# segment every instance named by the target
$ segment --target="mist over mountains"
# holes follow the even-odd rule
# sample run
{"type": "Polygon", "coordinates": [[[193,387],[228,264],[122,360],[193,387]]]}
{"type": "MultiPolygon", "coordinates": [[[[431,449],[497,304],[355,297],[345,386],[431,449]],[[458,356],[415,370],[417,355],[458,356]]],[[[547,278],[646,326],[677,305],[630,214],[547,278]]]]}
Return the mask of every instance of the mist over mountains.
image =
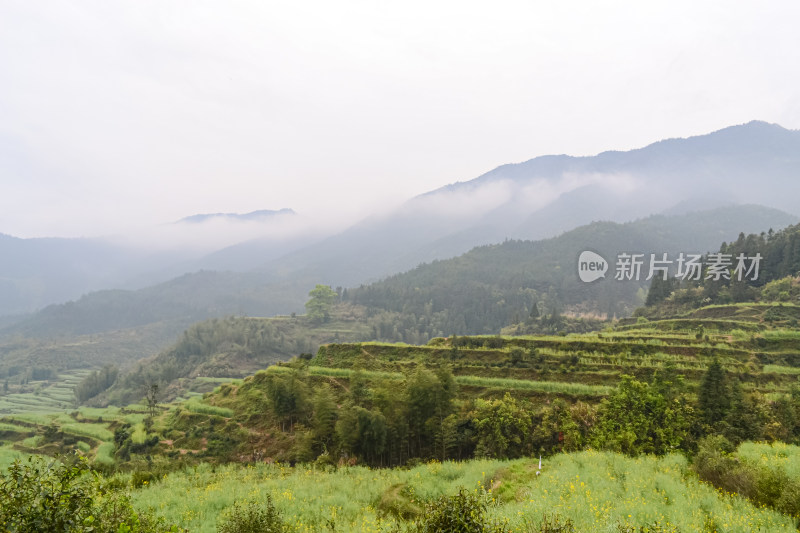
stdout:
{"type": "MultiPolygon", "coordinates": [[[[306,293],[315,283],[354,286],[413,268],[423,262],[457,256],[476,246],[500,242],[506,239],[543,239],[597,220],[626,222],[658,213],[678,214],[737,204],[755,204],[787,212],[767,211],[760,223],[777,228],[797,220],[796,198],[800,196],[800,132],[761,122],[753,122],[697,137],[667,140],[626,152],[605,152],[592,157],[541,156],[519,164],[506,164],[469,181],[456,183],[413,198],[394,211],[376,214],[334,235],[325,234],[324,223],[313,225],[289,209],[238,214],[199,214],[145,233],[136,238],[82,239],[22,239],[0,236],[0,316],[27,313],[101,289],[137,289],[160,283],[169,288],[172,278],[203,270],[221,271],[183,278],[175,283],[181,287],[194,278],[205,280],[193,288],[193,300],[211,299],[220,304],[205,305],[206,312],[285,313],[301,310],[306,293]],[[247,304],[258,293],[259,305],[247,304]],[[233,227],[241,231],[226,234],[233,227]]],[[[753,227],[735,227],[738,220],[732,220],[731,232],[758,231],[753,227]]]]}
{"type": "Polygon", "coordinates": [[[244,214],[232,213],[222,213],[198,214],[182,218],[175,224],[186,223],[202,223],[211,220],[253,221],[264,221],[280,215],[292,215],[296,214],[293,209],[286,208],[278,210],[259,210],[244,214]]]}

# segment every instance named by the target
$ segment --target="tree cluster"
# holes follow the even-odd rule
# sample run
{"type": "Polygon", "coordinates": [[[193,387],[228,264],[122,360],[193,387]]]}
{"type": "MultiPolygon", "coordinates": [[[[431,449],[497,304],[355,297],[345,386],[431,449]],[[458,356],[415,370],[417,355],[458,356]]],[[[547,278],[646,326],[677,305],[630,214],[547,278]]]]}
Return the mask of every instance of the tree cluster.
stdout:
{"type": "Polygon", "coordinates": [[[506,393],[500,397],[480,398],[459,396],[451,371],[446,367],[427,369],[420,366],[407,374],[403,380],[369,380],[358,370],[347,379],[310,377],[302,365],[280,372],[266,372],[238,394],[264,394],[264,413],[278,429],[295,435],[292,460],[334,462],[356,458],[360,462],[378,466],[388,466],[429,459],[513,458],[595,447],[630,454],[665,454],[680,450],[692,452],[703,435],[721,435],[733,442],[762,439],[800,442],[800,387],[790,395],[771,401],[744,394],[738,381],[727,376],[716,361],[709,368],[697,394],[693,394],[675,371],[668,369],[655,375],[649,383],[624,375],[617,388],[599,404],[554,399],[543,405],[506,393]]]}

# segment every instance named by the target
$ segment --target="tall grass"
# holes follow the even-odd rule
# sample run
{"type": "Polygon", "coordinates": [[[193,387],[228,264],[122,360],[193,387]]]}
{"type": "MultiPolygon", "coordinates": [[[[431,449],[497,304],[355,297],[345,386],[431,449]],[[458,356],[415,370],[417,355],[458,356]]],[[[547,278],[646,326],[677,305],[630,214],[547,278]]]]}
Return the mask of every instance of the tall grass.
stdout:
{"type": "Polygon", "coordinates": [[[767,373],[787,374],[792,375],[800,375],[800,367],[791,367],[780,365],[769,364],[763,366],[762,372],[767,373]]]}
{"type": "MultiPolygon", "coordinates": [[[[579,383],[523,380],[507,378],[498,378],[463,375],[454,377],[456,383],[461,385],[493,389],[498,389],[576,395],[603,396],[609,394],[614,388],[601,385],[587,385],[579,383]]],[[[348,378],[355,372],[351,369],[347,369],[313,366],[308,368],[308,374],[313,375],[348,378]]],[[[361,374],[368,378],[379,379],[401,380],[405,378],[404,374],[397,372],[371,371],[361,370],[361,374]]],[[[290,371],[284,367],[271,367],[269,372],[279,372],[290,371]]]]}
{"type": "Polygon", "coordinates": [[[61,430],[65,433],[78,436],[84,436],[94,438],[103,441],[112,441],[114,436],[112,432],[103,426],[98,424],[73,422],[61,425],[61,430]]]}
{"type": "Polygon", "coordinates": [[[229,418],[234,416],[234,411],[228,408],[214,406],[203,403],[200,398],[194,397],[182,404],[184,408],[191,412],[200,414],[213,415],[229,418]]]}
{"type": "Polygon", "coordinates": [[[131,441],[135,444],[142,444],[146,441],[147,437],[147,432],[143,423],[138,423],[134,428],[133,432],[131,434],[131,441]]]}
{"type": "Polygon", "coordinates": [[[471,376],[456,376],[455,379],[458,384],[485,388],[549,393],[560,394],[590,396],[601,396],[610,394],[613,388],[608,386],[598,385],[588,385],[580,383],[543,381],[537,381],[471,376]]]}
{"type": "Polygon", "coordinates": [[[122,416],[119,407],[94,408],[90,407],[80,407],[78,410],[79,415],[85,419],[109,421],[119,420],[122,416]]]}
{"type": "Polygon", "coordinates": [[[113,442],[104,442],[99,446],[95,455],[94,462],[106,466],[112,466],[115,462],[114,455],[115,447],[113,442]]]}
{"type": "Polygon", "coordinates": [[[0,446],[0,470],[4,473],[8,466],[12,464],[14,460],[19,459],[23,459],[28,455],[24,453],[14,449],[8,445],[0,446]]]}
{"type": "Polygon", "coordinates": [[[758,509],[742,498],[725,495],[695,479],[682,456],[629,458],[617,454],[592,451],[546,458],[540,476],[535,475],[537,464],[534,460],[500,461],[479,460],[460,463],[433,463],[409,469],[372,470],[362,466],[329,470],[261,464],[246,467],[231,465],[213,468],[202,464],[196,470],[170,474],[161,481],[133,492],[133,503],[140,510],[151,508],[158,514],[195,532],[213,532],[218,514],[235,501],[263,498],[268,494],[288,522],[290,531],[325,531],[327,521],[334,521],[338,532],[372,532],[389,530],[396,520],[390,516],[380,516],[375,505],[394,488],[401,486],[417,501],[457,492],[459,487],[475,490],[488,489],[493,502],[489,513],[495,518],[508,520],[510,531],[527,531],[528,525],[537,523],[543,513],[557,513],[574,521],[577,531],[616,531],[619,524],[643,527],[658,522],[663,526],[676,525],[683,531],[704,531],[710,525],[720,532],[745,533],[753,531],[795,532],[791,518],[767,509],[758,509]]]}
{"type": "Polygon", "coordinates": [[[791,478],[800,479],[800,446],[792,445],[780,442],[768,443],[763,443],[745,442],[740,445],[737,450],[737,455],[741,458],[754,463],[762,465],[774,470],[782,470],[791,478]]]}
{"type": "Polygon", "coordinates": [[[12,424],[3,422],[0,422],[0,432],[26,433],[32,430],[27,427],[12,424]]]}

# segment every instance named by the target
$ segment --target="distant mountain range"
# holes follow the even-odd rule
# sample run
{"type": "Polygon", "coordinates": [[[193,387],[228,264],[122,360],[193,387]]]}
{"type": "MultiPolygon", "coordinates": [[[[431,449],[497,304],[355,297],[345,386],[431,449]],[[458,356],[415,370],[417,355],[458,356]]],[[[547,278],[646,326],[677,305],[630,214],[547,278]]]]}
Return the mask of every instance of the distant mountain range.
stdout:
{"type": "MultiPolygon", "coordinates": [[[[282,237],[280,233],[224,245],[202,257],[176,248],[158,252],[134,250],[113,240],[85,239],[15,239],[4,235],[0,240],[0,316],[28,312],[99,289],[135,288],[164,283],[157,291],[171,286],[169,279],[201,270],[232,271],[213,275],[220,287],[237,288],[230,294],[206,284],[209,272],[174,282],[185,286],[187,279],[204,279],[187,298],[197,302],[214,301],[201,314],[220,312],[282,313],[301,310],[307,292],[316,282],[348,287],[366,283],[412,268],[424,262],[457,256],[479,245],[497,243],[507,239],[544,239],[598,220],[626,222],[660,213],[682,213],[738,204],[757,204],[777,210],[759,219],[762,224],[779,227],[797,221],[800,192],[800,132],[761,122],[753,122],[697,137],[667,140],[626,152],[605,152],[592,157],[543,156],[521,163],[503,165],[472,180],[443,187],[411,199],[395,211],[375,215],[332,237],[309,233],[282,237]],[[253,298],[263,303],[250,306],[253,298]]],[[[298,217],[291,209],[243,214],[207,214],[190,216],[170,226],[186,227],[202,237],[204,229],[215,223],[270,223],[298,217]]],[[[730,232],[759,230],[733,217],[730,232]]]]}
{"type": "Polygon", "coordinates": [[[240,221],[242,222],[263,221],[279,215],[295,215],[294,209],[284,208],[279,210],[259,210],[244,214],[230,213],[197,214],[183,218],[175,223],[201,223],[213,220],[240,221]]]}
{"type": "MultiPolygon", "coordinates": [[[[777,210],[758,206],[736,206],[668,216],[658,215],[627,223],[597,222],[577,228],[557,237],[539,241],[511,241],[478,247],[461,256],[418,266],[412,270],[363,287],[342,290],[343,301],[370,308],[362,314],[371,318],[374,338],[420,343],[433,336],[493,333],[528,316],[532,305],[539,302],[548,314],[555,307],[564,312],[625,316],[642,303],[647,281],[624,283],[609,279],[588,285],[577,280],[577,257],[587,247],[613,262],[614,254],[626,250],[648,253],[696,252],[719,249],[721,242],[735,240],[740,232],[752,233],[781,228],[799,219],[777,210]]],[[[0,377],[13,368],[25,368],[24,361],[44,367],[64,369],[112,363],[125,367],[166,347],[193,323],[212,317],[237,316],[270,316],[291,309],[301,310],[310,288],[306,280],[290,279],[280,282],[267,282],[265,273],[203,272],[186,275],[151,287],[131,291],[119,290],[95,291],[73,302],[51,306],[14,323],[0,324],[0,377]]]]}
{"type": "Polygon", "coordinates": [[[504,165],[472,180],[450,185],[413,198],[394,212],[374,216],[328,239],[266,263],[257,270],[276,278],[313,279],[334,285],[349,286],[375,280],[432,260],[453,257],[479,245],[499,242],[505,239],[544,239],[596,220],[625,222],[660,213],[683,213],[739,204],[757,204],[785,211],[795,217],[800,213],[796,200],[800,195],[800,132],[761,122],[753,122],[697,137],[662,141],[641,149],[624,152],[605,152],[593,157],[542,156],[523,163],[504,165]]]}

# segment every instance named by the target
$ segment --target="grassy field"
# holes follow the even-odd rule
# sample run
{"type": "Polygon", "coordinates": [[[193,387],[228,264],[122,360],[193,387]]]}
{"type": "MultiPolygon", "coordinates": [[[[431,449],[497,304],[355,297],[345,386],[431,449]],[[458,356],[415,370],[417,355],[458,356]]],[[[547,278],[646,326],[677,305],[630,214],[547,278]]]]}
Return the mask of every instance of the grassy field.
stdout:
{"type": "Polygon", "coordinates": [[[294,532],[324,531],[332,520],[339,532],[371,532],[388,530],[398,521],[388,510],[409,501],[420,502],[445,494],[455,493],[460,486],[472,490],[488,490],[491,517],[507,521],[511,531],[528,531],[528,526],[536,526],[545,512],[574,520],[577,532],[617,531],[617,525],[678,527],[680,531],[765,532],[796,531],[791,519],[771,510],[757,508],[741,498],[722,494],[695,479],[681,456],[630,458],[615,454],[590,451],[546,458],[540,476],[536,475],[536,462],[532,460],[502,461],[475,460],[463,463],[432,463],[409,469],[374,470],[363,467],[317,470],[305,467],[259,464],[252,466],[199,467],[193,471],[170,474],[158,483],[149,484],[133,493],[134,505],[140,509],[152,508],[160,515],[195,532],[214,532],[218,513],[235,502],[271,496],[294,532]]]}
{"type": "Polygon", "coordinates": [[[73,391],[74,387],[91,371],[83,369],[60,373],[56,378],[45,381],[31,381],[22,386],[14,387],[14,392],[0,396],[0,414],[29,413],[35,412],[46,413],[71,409],[76,407],[76,401],[73,391]]]}
{"type": "Polygon", "coordinates": [[[0,446],[0,470],[5,471],[10,464],[17,459],[22,459],[28,454],[26,454],[15,449],[10,444],[4,444],[0,446]]]}
{"type": "Polygon", "coordinates": [[[779,442],[769,443],[759,443],[745,442],[740,445],[737,450],[737,455],[741,458],[751,462],[765,466],[771,469],[784,471],[791,478],[796,479],[800,479],[800,447],[779,442]]]}

